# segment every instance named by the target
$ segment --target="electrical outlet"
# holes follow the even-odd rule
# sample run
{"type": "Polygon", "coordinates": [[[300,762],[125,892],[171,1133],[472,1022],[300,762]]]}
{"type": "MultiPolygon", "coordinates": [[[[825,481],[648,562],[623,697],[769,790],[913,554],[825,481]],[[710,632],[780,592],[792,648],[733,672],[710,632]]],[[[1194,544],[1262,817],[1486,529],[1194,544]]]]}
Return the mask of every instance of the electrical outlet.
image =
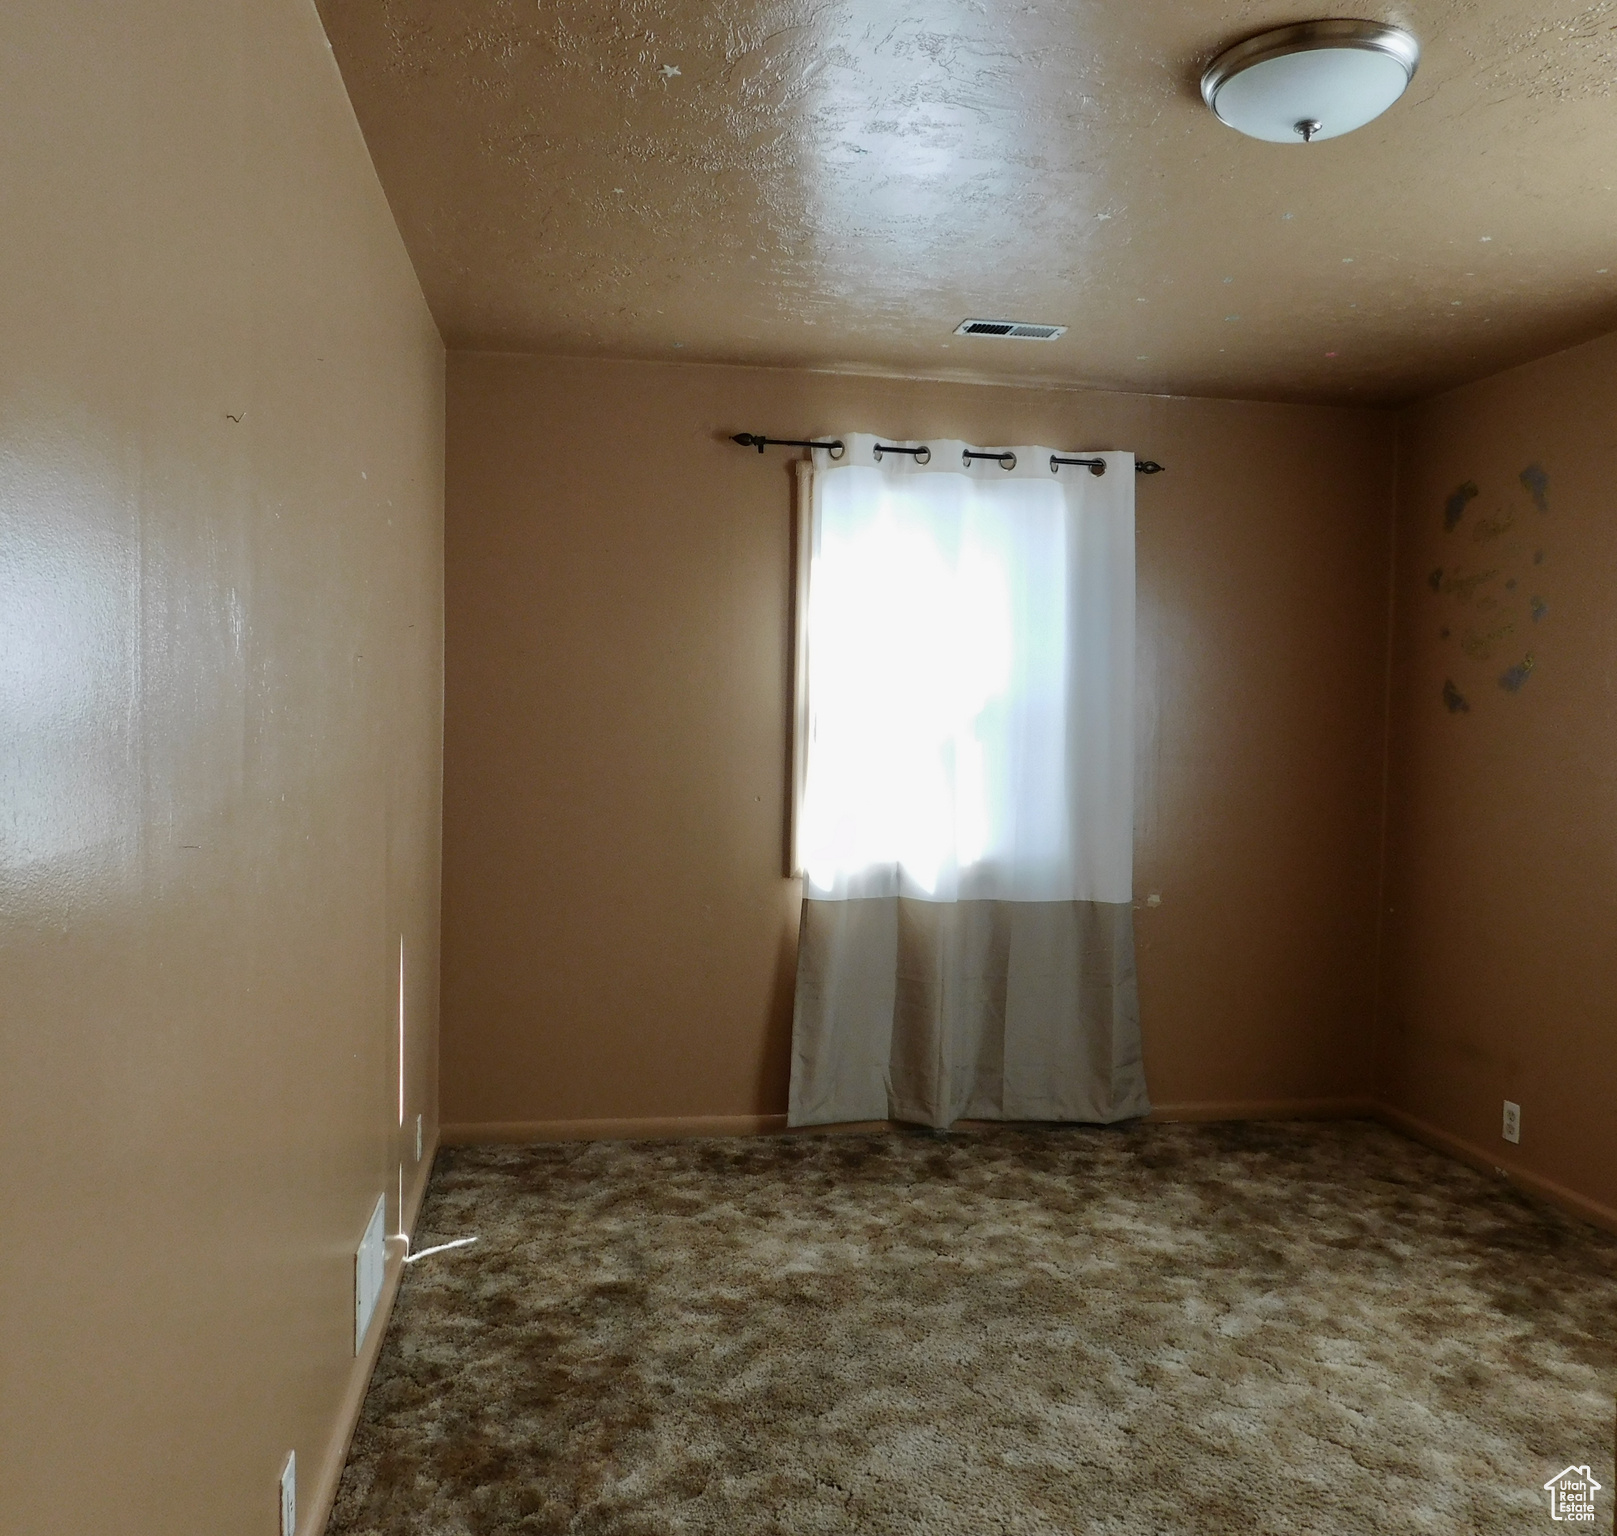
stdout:
{"type": "Polygon", "coordinates": [[[417,1114],[415,1121],[415,1160],[419,1163],[423,1154],[423,1115],[417,1114]]]}
{"type": "Polygon", "coordinates": [[[295,1450],[288,1455],[280,1477],[280,1536],[296,1536],[296,1469],[295,1450]]]}
{"type": "Polygon", "coordinates": [[[1513,1144],[1520,1144],[1520,1106],[1510,1101],[1504,1101],[1503,1110],[1502,1138],[1513,1144]]]}

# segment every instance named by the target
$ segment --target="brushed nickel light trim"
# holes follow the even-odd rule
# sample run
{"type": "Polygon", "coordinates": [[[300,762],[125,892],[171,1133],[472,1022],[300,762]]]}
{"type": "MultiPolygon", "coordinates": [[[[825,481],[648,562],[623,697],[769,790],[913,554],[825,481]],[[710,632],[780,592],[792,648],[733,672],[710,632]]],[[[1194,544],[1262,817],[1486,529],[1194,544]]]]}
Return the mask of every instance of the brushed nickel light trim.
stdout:
{"type": "Polygon", "coordinates": [[[1221,121],[1244,132],[1252,132],[1220,110],[1219,95],[1230,82],[1254,67],[1285,57],[1325,51],[1366,52],[1383,56],[1403,68],[1403,83],[1398,92],[1381,108],[1345,129],[1334,127],[1309,111],[1288,125],[1299,143],[1350,131],[1372,120],[1399,98],[1417,70],[1420,54],[1419,41],[1407,30],[1390,24],[1356,19],[1337,18],[1289,25],[1258,34],[1226,49],[1207,66],[1201,78],[1201,94],[1206,105],[1221,121]]]}
{"type": "Polygon", "coordinates": [[[998,319],[969,318],[963,321],[953,334],[961,336],[975,336],[1005,339],[1021,339],[1047,341],[1056,339],[1066,332],[1067,326],[1020,322],[998,319]]]}

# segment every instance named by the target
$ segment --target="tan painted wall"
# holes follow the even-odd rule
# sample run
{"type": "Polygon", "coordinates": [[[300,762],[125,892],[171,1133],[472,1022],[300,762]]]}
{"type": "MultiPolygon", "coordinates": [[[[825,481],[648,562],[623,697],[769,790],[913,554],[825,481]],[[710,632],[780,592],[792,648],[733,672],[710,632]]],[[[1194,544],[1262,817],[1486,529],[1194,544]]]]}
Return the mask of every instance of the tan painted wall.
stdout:
{"type": "Polygon", "coordinates": [[[786,452],[742,452],[724,436],[741,429],[788,436],[843,430],[1135,450],[1170,467],[1139,486],[1140,716],[1137,895],[1159,890],[1163,905],[1138,913],[1149,1079],[1159,1105],[1338,1099],[1368,1094],[1392,492],[1392,419],[1373,412],[910,382],[808,373],[451,353],[448,421],[443,1117],[459,1125],[771,1114],[784,1109],[798,887],[781,877],[786,751],[791,470],[786,452]]]}
{"type": "Polygon", "coordinates": [[[0,1527],[19,1536],[270,1536],[283,1455],[297,1448],[306,1533],[345,1395],[353,1389],[352,1256],[374,1199],[385,1190],[397,1221],[396,983],[400,934],[407,941],[408,1176],[413,1176],[413,1114],[434,1112],[441,692],[442,350],[373,173],[313,8],[303,0],[12,0],[0,74],[0,783],[0,1527]]]}
{"type": "Polygon", "coordinates": [[[1609,337],[1469,386],[1410,410],[1401,425],[1395,658],[1386,985],[1378,1052],[1378,1083],[1390,1103],[1501,1167],[1573,1191],[1617,1219],[1617,859],[1612,852],[1617,816],[1617,516],[1617,337],[1609,337]],[[1501,1105],[1507,1097],[1523,1106],[1520,1149],[1501,1140],[1501,1105]],[[1445,502],[1469,481],[1477,491],[1445,532],[1445,502]],[[1543,470],[1542,509],[1521,472],[1543,470]]]}

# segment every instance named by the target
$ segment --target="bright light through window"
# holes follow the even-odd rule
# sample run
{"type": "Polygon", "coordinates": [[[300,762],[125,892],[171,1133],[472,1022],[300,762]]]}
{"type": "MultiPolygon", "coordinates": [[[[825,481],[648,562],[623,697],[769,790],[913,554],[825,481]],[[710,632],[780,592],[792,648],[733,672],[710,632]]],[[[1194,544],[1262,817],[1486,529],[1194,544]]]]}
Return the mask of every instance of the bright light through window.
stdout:
{"type": "Polygon", "coordinates": [[[886,475],[875,469],[853,466],[824,475],[817,508],[807,633],[810,731],[799,853],[811,894],[904,894],[949,898],[973,872],[991,887],[993,869],[1013,859],[1060,860],[1068,851],[1064,764],[1068,557],[1065,500],[1059,486],[1022,478],[986,483],[964,474],[886,475]]]}

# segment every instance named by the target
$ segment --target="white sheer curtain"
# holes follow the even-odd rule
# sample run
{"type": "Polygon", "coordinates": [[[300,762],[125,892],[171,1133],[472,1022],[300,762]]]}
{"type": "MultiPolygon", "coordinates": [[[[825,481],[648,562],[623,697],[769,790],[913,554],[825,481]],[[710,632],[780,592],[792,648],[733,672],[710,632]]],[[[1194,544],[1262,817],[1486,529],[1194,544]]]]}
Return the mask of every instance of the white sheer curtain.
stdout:
{"type": "Polygon", "coordinates": [[[1051,448],[1015,447],[1014,461],[963,458],[966,443],[932,440],[926,459],[877,451],[877,439],[852,434],[839,462],[819,450],[803,477],[807,590],[800,632],[800,728],[805,734],[795,841],[805,897],[794,1038],[792,1122],[895,1117],[946,1125],[959,1116],[1111,1120],[1144,1112],[1131,933],[1134,586],[1133,457],[1098,453],[1106,472],[1051,464],[1051,448]]]}

